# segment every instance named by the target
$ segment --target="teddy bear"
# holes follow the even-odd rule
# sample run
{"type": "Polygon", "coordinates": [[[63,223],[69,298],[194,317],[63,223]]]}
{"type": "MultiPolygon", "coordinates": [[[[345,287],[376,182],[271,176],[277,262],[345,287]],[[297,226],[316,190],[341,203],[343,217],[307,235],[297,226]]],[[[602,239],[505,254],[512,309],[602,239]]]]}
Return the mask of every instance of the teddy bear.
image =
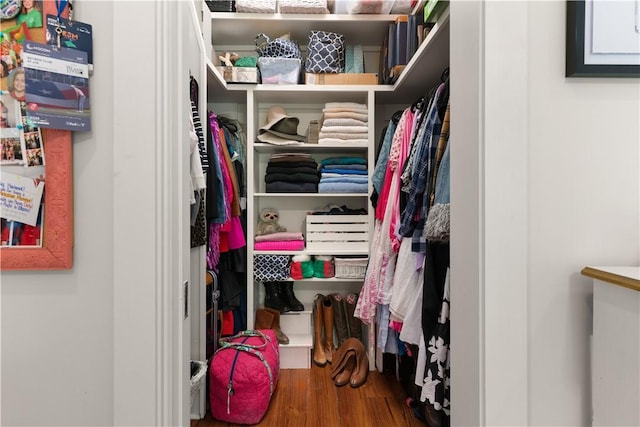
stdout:
{"type": "Polygon", "coordinates": [[[285,232],[287,231],[286,227],[281,226],[278,222],[279,220],[279,213],[277,209],[273,208],[263,208],[260,213],[256,230],[256,235],[263,235],[270,234],[278,232],[285,232]]]}

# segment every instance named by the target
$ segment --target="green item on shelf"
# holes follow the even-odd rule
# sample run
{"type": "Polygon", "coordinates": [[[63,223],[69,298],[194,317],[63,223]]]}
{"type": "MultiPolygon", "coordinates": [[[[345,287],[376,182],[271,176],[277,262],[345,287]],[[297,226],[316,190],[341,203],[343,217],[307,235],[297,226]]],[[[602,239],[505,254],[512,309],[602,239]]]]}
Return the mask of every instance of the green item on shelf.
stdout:
{"type": "Polygon", "coordinates": [[[314,265],[312,260],[308,260],[310,261],[305,261],[301,262],[301,266],[302,274],[303,278],[310,278],[314,276],[314,265]]]}
{"type": "Polygon", "coordinates": [[[316,256],[314,260],[314,271],[313,276],[319,278],[329,278],[335,276],[335,269],[333,263],[333,256],[316,256]]]}
{"type": "Polygon", "coordinates": [[[448,7],[450,1],[444,0],[427,0],[424,9],[424,23],[432,22],[436,22],[440,16],[448,7]]]}
{"type": "Polygon", "coordinates": [[[242,57],[235,61],[234,66],[239,67],[257,67],[257,57],[242,57]]]}

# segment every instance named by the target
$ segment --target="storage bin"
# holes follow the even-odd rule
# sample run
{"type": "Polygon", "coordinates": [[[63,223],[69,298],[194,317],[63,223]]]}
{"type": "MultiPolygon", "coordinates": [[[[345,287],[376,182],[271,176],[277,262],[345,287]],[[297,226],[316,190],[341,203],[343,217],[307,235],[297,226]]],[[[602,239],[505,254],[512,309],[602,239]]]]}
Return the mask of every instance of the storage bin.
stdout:
{"type": "Polygon", "coordinates": [[[236,0],[236,12],[253,13],[276,13],[276,8],[277,0],[236,0]]]}
{"type": "Polygon", "coordinates": [[[296,58],[261,57],[258,57],[258,67],[260,71],[261,81],[262,84],[298,84],[300,76],[301,60],[296,58]]]}
{"type": "Polygon", "coordinates": [[[278,0],[278,9],[280,13],[285,14],[328,14],[329,12],[327,4],[327,0],[278,0]]]}
{"type": "Polygon", "coordinates": [[[306,247],[307,251],[322,250],[320,251],[345,250],[367,252],[369,248],[369,221],[367,215],[306,215],[306,247]]]}
{"type": "Polygon", "coordinates": [[[361,279],[365,277],[366,269],[368,262],[368,258],[345,258],[335,257],[335,278],[361,279]]]}

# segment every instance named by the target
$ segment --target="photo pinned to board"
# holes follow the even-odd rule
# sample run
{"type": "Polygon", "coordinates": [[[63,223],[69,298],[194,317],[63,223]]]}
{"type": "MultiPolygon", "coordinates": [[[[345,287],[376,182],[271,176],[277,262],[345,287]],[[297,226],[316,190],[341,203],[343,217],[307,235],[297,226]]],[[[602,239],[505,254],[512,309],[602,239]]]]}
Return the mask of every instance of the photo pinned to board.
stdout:
{"type": "Polygon", "coordinates": [[[19,102],[19,110],[20,124],[22,132],[20,132],[26,167],[45,166],[44,147],[43,139],[40,128],[36,126],[27,114],[27,106],[26,102],[19,102]]]}
{"type": "Polygon", "coordinates": [[[27,116],[37,126],[41,127],[75,131],[91,131],[91,116],[89,95],[87,53],[76,49],[58,48],[49,45],[28,41],[23,44],[23,58],[27,81],[27,116]]]}

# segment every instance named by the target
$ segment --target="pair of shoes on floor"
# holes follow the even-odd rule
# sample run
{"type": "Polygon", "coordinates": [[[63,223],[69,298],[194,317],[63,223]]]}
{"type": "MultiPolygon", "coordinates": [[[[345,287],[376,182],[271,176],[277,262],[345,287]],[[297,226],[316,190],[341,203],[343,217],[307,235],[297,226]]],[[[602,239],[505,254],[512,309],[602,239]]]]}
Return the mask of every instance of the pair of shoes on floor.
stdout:
{"type": "Polygon", "coordinates": [[[331,376],[336,386],[343,386],[348,384],[353,388],[361,386],[366,380],[369,368],[368,358],[364,346],[361,341],[356,338],[348,338],[337,350],[333,358],[333,367],[331,376]]]}

